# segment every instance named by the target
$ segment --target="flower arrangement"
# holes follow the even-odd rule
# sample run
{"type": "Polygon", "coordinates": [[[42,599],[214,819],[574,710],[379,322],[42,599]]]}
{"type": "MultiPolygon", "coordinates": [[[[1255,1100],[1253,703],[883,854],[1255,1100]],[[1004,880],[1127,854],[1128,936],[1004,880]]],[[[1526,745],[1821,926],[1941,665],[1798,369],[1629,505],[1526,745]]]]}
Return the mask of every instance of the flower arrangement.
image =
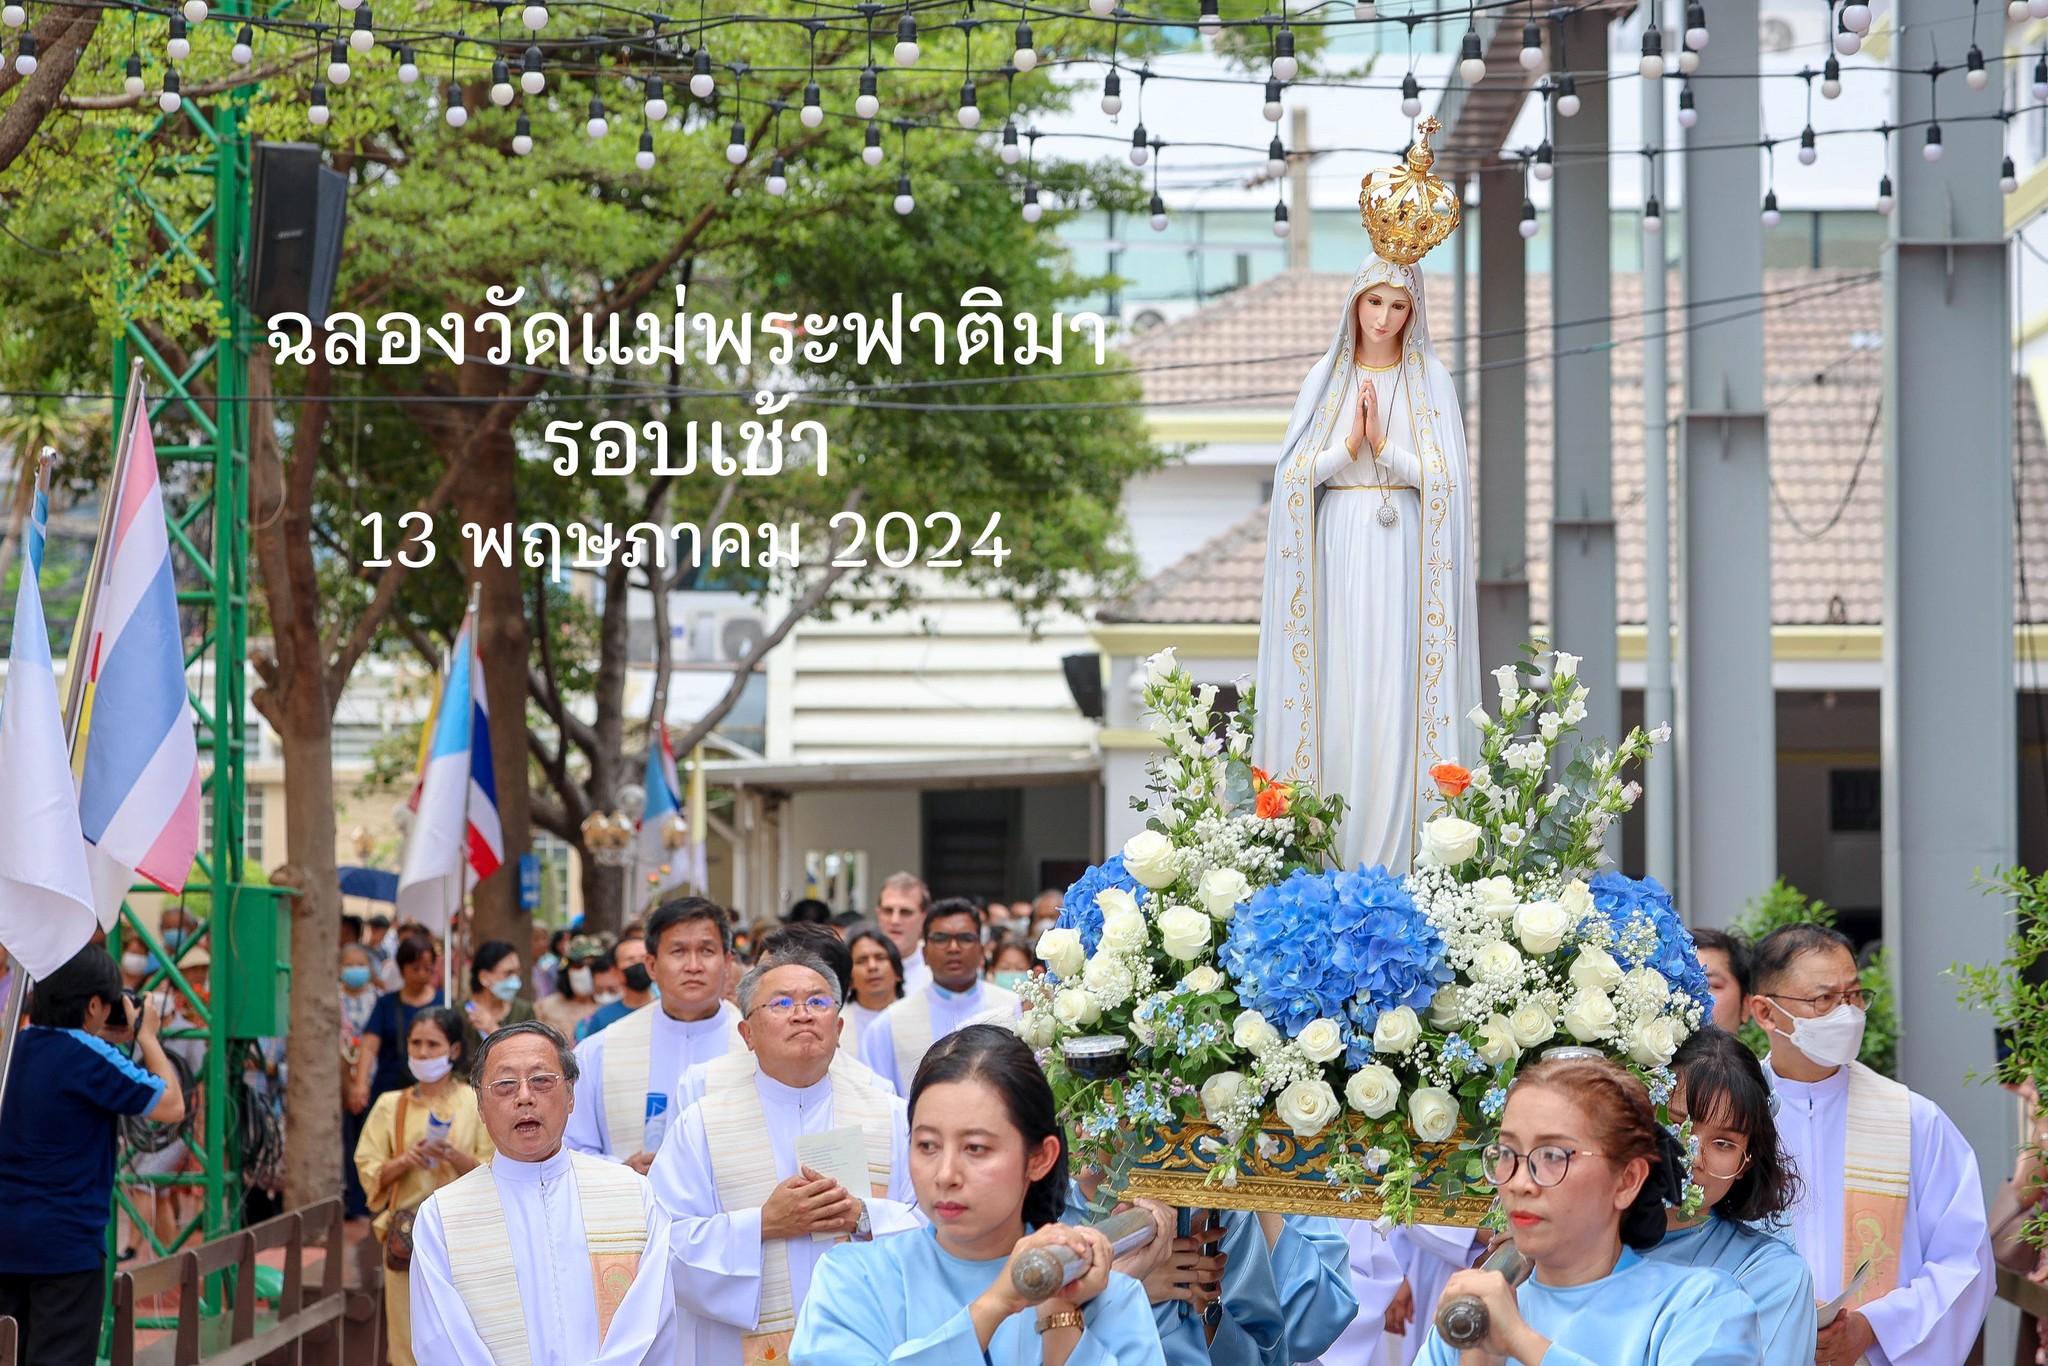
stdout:
{"type": "Polygon", "coordinates": [[[1480,1181],[1478,1154],[1497,1122],[1522,1059],[1559,1042],[1593,1046],[1642,1074],[1660,1106],[1671,1089],[1670,1057],[1711,1008],[1704,972],[1664,889],[1601,869],[1606,832],[1640,793],[1622,774],[1668,735],[1632,731],[1618,748],[1581,747],[1564,763],[1558,751],[1586,715],[1574,656],[1555,653],[1546,678],[1533,659],[1497,670],[1498,711],[1474,710],[1479,762],[1433,770],[1442,809],[1424,824],[1414,871],[1327,868],[1343,801],[1273,779],[1248,765],[1254,698],[1212,733],[1213,689],[1196,687],[1168,650],[1146,662],[1144,700],[1166,752],[1151,767],[1148,828],[1070,888],[1059,920],[1036,947],[1049,972],[1029,988],[1019,1033],[1041,1053],[1079,1152],[1113,1169],[1128,1168],[1136,1135],[1205,1121],[1217,1131],[1199,1143],[1209,1181],[1231,1187],[1240,1172],[1286,1145],[1359,1212],[1416,1219],[1421,1191],[1450,1205],[1480,1181]],[[1087,1036],[1124,1052],[1115,1076],[1072,1064],[1068,1046],[1087,1036]]]}

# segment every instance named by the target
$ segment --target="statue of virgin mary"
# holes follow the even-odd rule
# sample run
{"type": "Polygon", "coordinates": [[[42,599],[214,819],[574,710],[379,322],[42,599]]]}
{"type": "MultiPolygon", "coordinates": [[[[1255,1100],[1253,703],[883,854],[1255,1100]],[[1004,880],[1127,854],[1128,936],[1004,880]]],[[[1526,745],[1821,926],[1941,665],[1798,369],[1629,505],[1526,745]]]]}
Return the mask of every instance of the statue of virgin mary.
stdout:
{"type": "Polygon", "coordinates": [[[1381,238],[1355,275],[1330,348],[1310,372],[1297,399],[1276,466],[1265,563],[1254,738],[1257,762],[1275,781],[1302,782],[1346,800],[1336,853],[1345,868],[1411,869],[1421,826],[1440,803],[1431,769],[1475,755],[1478,734],[1466,717],[1480,701],[1472,484],[1462,418],[1452,377],[1433,352],[1415,240],[1404,234],[1396,247],[1381,238]],[[1392,360],[1383,369],[1364,363],[1376,352],[1392,360]],[[1405,263],[1386,260],[1381,251],[1413,256],[1405,263]]]}

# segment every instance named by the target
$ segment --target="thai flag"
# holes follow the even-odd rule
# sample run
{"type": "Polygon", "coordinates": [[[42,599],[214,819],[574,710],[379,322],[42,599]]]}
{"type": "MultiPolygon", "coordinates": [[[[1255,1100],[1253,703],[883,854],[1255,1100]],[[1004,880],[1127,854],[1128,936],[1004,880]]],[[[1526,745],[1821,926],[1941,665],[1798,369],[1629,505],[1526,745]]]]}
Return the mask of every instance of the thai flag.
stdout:
{"type": "Polygon", "coordinates": [[[683,880],[682,851],[668,849],[663,836],[672,819],[681,817],[681,790],[676,763],[666,727],[664,723],[659,725],[656,742],[650,745],[643,783],[646,793],[646,801],[638,832],[640,866],[651,893],[656,895],[683,880]]]}
{"type": "Polygon", "coordinates": [[[119,461],[106,540],[96,550],[94,604],[73,657],[84,671],[84,694],[71,752],[77,763],[77,804],[92,875],[99,924],[111,930],[124,896],[138,877],[174,894],[183,890],[199,843],[201,783],[193,715],[187,692],[184,649],[156,454],[144,404],[140,404],[125,458],[119,461]]]}
{"type": "Polygon", "coordinates": [[[409,829],[396,904],[398,913],[436,932],[445,930],[465,891],[502,864],[503,849],[490,756],[487,706],[483,699],[471,614],[464,616],[442,690],[413,820],[409,829]]]}
{"type": "Polygon", "coordinates": [[[28,562],[20,577],[4,697],[0,704],[0,771],[10,776],[0,788],[0,942],[34,979],[44,978],[63,965],[89,941],[97,924],[92,883],[37,579],[42,547],[37,529],[47,523],[47,495],[38,481],[36,527],[32,529],[28,562]]]}

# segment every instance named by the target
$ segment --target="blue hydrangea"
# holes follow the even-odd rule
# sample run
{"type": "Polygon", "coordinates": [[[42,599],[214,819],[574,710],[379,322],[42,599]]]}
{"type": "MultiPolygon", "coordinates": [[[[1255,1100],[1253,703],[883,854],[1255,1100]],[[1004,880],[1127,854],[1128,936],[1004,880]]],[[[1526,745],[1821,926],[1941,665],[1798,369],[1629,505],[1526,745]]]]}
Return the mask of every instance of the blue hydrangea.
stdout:
{"type": "Polygon", "coordinates": [[[1290,1038],[1319,1016],[1344,1022],[1348,1059],[1355,1068],[1370,1055],[1369,1039],[1381,1011],[1404,1005],[1421,1011],[1451,974],[1440,937],[1410,897],[1399,877],[1377,867],[1357,872],[1299,872],[1280,883],[1260,889],[1237,914],[1218,957],[1231,976],[1241,1002],[1260,1013],[1290,1038]]]}
{"type": "Polygon", "coordinates": [[[1692,998],[1706,1015],[1712,1011],[1712,996],[1704,968],[1700,965],[1692,936],[1676,912],[1669,893],[1654,879],[1630,879],[1612,870],[1596,876],[1589,885],[1596,910],[1610,923],[1616,941],[1615,958],[1626,968],[1648,966],[1664,977],[1674,992],[1692,998]],[[1623,947],[1625,931],[1636,923],[1646,923],[1655,933],[1655,945],[1646,956],[1627,952],[1623,947]]]}
{"type": "Polygon", "coordinates": [[[1130,892],[1134,896],[1141,896],[1143,885],[1126,872],[1122,857],[1119,853],[1100,865],[1090,867],[1067,891],[1056,923],[1058,927],[1079,929],[1085,951],[1092,957],[1098,947],[1103,928],[1103,915],[1096,903],[1096,897],[1103,890],[1114,887],[1130,892]]]}

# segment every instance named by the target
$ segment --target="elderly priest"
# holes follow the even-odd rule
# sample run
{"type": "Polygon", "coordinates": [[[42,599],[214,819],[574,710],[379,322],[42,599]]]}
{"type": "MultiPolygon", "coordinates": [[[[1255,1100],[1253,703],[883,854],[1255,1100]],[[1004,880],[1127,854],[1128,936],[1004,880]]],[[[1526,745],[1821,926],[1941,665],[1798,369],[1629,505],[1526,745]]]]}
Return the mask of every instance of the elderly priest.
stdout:
{"type": "Polygon", "coordinates": [[[536,1021],[499,1029],[485,1041],[473,1069],[483,1121],[497,1150],[493,1160],[431,1196],[416,1219],[411,1277],[414,1353],[424,1366],[673,1366],[678,1339],[669,1252],[669,1218],[656,1202],[648,1182],[628,1167],[566,1149],[562,1137],[574,1103],[577,1058],[559,1033],[536,1021]]]}
{"type": "Polygon", "coordinates": [[[842,1024],[839,977],[808,949],[767,952],[739,984],[740,1029],[749,1051],[702,1065],[687,1074],[678,1102],[682,1110],[650,1172],[657,1197],[674,1221],[672,1242],[685,1362],[714,1366],[783,1361],[816,1265],[833,1242],[908,1231],[919,1225],[907,1154],[906,1102],[873,1083],[872,1075],[837,1049],[842,1024]]]}

